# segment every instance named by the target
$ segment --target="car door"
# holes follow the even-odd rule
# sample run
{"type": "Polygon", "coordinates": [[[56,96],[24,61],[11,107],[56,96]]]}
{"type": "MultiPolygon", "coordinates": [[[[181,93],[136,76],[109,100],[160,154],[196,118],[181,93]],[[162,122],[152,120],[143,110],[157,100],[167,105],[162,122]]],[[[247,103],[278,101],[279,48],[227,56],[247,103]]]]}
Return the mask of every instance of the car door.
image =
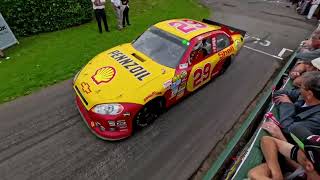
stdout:
{"type": "Polygon", "coordinates": [[[218,76],[216,75],[221,74],[221,72],[226,64],[227,66],[230,64],[232,55],[233,55],[234,51],[233,43],[231,37],[225,33],[221,31],[222,32],[217,32],[212,38],[213,50],[215,53],[216,60],[219,60],[215,63],[213,71],[211,74],[211,77],[218,76]]]}
{"type": "Polygon", "coordinates": [[[219,59],[218,55],[216,53],[217,50],[215,46],[213,46],[213,39],[211,39],[215,36],[211,34],[212,35],[202,38],[201,37],[201,36],[196,38],[191,51],[189,55],[189,59],[188,62],[189,66],[188,70],[190,75],[189,74],[187,85],[187,90],[191,92],[194,91],[206,83],[211,79],[214,66],[219,59]]]}

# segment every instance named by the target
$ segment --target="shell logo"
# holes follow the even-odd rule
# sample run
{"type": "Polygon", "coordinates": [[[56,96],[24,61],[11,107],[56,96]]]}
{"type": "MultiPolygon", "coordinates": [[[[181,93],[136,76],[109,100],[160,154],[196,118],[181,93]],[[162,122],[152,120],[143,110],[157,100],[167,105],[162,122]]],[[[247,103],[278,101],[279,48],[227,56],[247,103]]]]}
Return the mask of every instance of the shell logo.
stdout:
{"type": "Polygon", "coordinates": [[[114,77],[116,73],[116,71],[113,67],[107,66],[105,67],[103,67],[97,70],[93,76],[91,77],[94,82],[98,85],[102,83],[107,83],[111,81],[114,77]]]}

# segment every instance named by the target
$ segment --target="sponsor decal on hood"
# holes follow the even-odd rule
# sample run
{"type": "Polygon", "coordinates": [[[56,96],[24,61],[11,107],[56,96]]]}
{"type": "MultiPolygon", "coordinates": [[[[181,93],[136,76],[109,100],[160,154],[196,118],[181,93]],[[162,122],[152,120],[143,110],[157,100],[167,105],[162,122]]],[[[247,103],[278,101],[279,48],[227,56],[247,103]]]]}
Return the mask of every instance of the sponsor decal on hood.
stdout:
{"type": "Polygon", "coordinates": [[[149,72],[144,68],[126,55],[121,52],[122,51],[116,50],[109,53],[110,57],[117,61],[121,65],[137,78],[140,81],[142,81],[148,76],[152,74],[149,72]]]}
{"type": "Polygon", "coordinates": [[[103,67],[97,70],[93,76],[91,77],[94,82],[98,85],[102,83],[107,83],[111,81],[114,77],[116,73],[116,72],[115,68],[108,66],[104,67],[103,67]]]}

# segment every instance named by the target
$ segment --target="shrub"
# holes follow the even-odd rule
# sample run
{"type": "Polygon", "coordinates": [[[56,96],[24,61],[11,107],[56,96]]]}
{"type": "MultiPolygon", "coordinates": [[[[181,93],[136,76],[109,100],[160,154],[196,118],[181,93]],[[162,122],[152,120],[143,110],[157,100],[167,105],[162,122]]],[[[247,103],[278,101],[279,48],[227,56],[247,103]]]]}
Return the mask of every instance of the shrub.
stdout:
{"type": "Polygon", "coordinates": [[[92,6],[90,0],[0,0],[0,11],[4,17],[10,27],[14,33],[18,36],[26,36],[35,34],[43,32],[49,32],[64,29],[73,26],[82,24],[91,20],[92,18],[92,6]]]}

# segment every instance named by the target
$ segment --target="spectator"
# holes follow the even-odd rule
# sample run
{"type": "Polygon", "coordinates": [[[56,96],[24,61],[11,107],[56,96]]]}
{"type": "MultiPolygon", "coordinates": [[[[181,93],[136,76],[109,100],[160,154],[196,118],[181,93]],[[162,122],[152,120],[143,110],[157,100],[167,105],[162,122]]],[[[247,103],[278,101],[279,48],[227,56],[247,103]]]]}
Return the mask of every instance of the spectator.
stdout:
{"type": "Polygon", "coordinates": [[[300,47],[299,52],[311,51],[319,48],[320,46],[320,30],[318,29],[316,29],[312,34],[310,39],[306,40],[301,42],[301,49],[300,47]]]}
{"type": "Polygon", "coordinates": [[[302,15],[307,15],[311,6],[311,0],[305,0],[301,2],[299,7],[297,8],[297,12],[302,15]]]}
{"type": "Polygon", "coordinates": [[[122,4],[124,7],[123,13],[123,17],[122,24],[124,28],[127,21],[127,25],[130,25],[129,20],[129,0],[122,0],[122,4]]]}
{"type": "Polygon", "coordinates": [[[320,58],[317,58],[311,61],[312,62],[306,61],[301,61],[296,64],[294,68],[293,68],[289,74],[290,78],[293,79],[293,85],[297,87],[300,87],[302,80],[301,75],[305,72],[315,71],[319,71],[320,69],[320,58]]]}
{"type": "Polygon", "coordinates": [[[296,58],[300,59],[303,61],[310,61],[319,57],[320,57],[320,29],[316,29],[312,34],[310,39],[301,42],[301,46],[296,56],[296,58]]]}
{"type": "Polygon", "coordinates": [[[5,58],[6,57],[2,50],[0,48],[0,58],[5,58]]]}
{"type": "Polygon", "coordinates": [[[279,127],[278,129],[269,122],[264,124],[263,127],[265,129],[273,136],[280,139],[285,140],[281,135],[283,132],[285,137],[288,137],[289,133],[290,133],[292,128],[297,127],[305,127],[314,134],[320,134],[320,72],[306,72],[301,76],[302,80],[302,83],[299,89],[295,89],[290,91],[282,90],[274,92],[274,101],[279,112],[279,121],[282,131],[279,132],[279,127]]]}
{"type": "Polygon", "coordinates": [[[116,13],[116,15],[118,23],[118,30],[122,30],[123,28],[122,24],[123,16],[123,7],[121,1],[122,0],[111,0],[111,2],[116,13]]]}
{"type": "Polygon", "coordinates": [[[101,20],[102,19],[104,24],[105,30],[105,31],[109,32],[109,30],[106,17],[105,10],[105,0],[91,0],[93,5],[93,8],[95,12],[95,16],[98,24],[99,32],[102,33],[101,20]]]}
{"type": "Polygon", "coordinates": [[[308,20],[312,19],[313,15],[318,7],[320,3],[320,0],[312,0],[311,5],[312,3],[312,5],[310,9],[308,14],[307,19],[310,19],[308,20]]]}
{"type": "Polygon", "coordinates": [[[298,146],[289,143],[278,139],[267,136],[261,137],[261,148],[266,162],[250,170],[248,174],[249,178],[254,180],[267,179],[279,180],[283,178],[282,170],[279,161],[278,157],[278,153],[286,158],[297,162],[296,166],[291,170],[296,171],[290,175],[285,178],[290,179],[301,177],[299,178],[304,177],[309,180],[320,180],[320,135],[312,135],[312,133],[304,129],[296,129],[292,134],[298,146]],[[302,166],[302,172],[300,170],[302,166]]]}

